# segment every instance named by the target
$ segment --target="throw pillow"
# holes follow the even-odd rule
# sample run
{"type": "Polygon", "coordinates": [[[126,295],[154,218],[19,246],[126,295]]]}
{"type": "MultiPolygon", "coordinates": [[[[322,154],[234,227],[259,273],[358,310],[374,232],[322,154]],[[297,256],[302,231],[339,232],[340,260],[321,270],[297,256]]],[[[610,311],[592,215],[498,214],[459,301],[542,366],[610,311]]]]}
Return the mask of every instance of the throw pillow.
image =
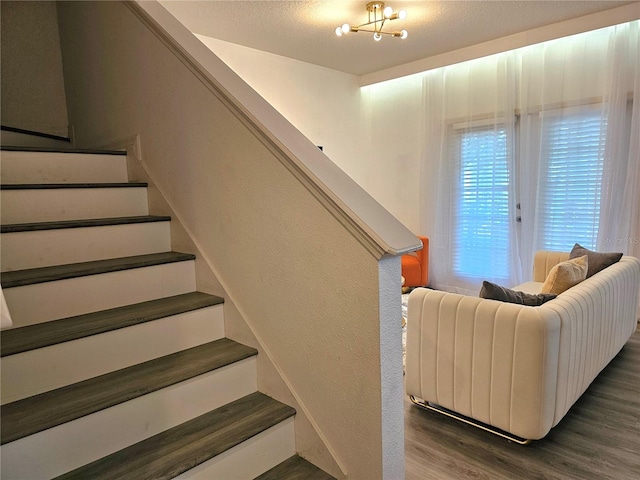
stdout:
{"type": "Polygon", "coordinates": [[[536,294],[530,294],[519,291],[512,290],[487,281],[483,281],[483,285],[480,291],[479,296],[482,298],[497,300],[505,302],[525,305],[530,306],[537,306],[541,305],[547,301],[551,300],[557,296],[556,294],[548,294],[544,293],[536,294]]]}
{"type": "Polygon", "coordinates": [[[576,243],[570,253],[570,259],[577,258],[586,255],[588,258],[588,265],[587,278],[588,278],[609,266],[619,261],[623,254],[621,253],[605,253],[592,251],[576,243]]]}
{"type": "Polygon", "coordinates": [[[554,266],[549,273],[541,289],[541,293],[552,293],[558,295],[582,281],[586,278],[588,267],[588,257],[584,255],[580,257],[561,262],[554,266]]]}

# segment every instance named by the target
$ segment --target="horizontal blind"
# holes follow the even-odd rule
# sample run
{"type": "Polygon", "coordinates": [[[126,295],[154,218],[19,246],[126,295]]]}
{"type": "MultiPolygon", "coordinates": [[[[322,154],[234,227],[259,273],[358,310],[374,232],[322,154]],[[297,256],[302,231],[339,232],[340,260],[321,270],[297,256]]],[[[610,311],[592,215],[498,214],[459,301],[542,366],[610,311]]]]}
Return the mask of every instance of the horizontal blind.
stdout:
{"type": "Polygon", "coordinates": [[[457,166],[458,175],[457,190],[454,194],[453,225],[454,225],[453,270],[457,276],[475,278],[507,279],[509,275],[508,261],[509,255],[509,174],[507,160],[507,138],[505,128],[498,126],[497,128],[479,127],[469,130],[452,130],[450,147],[454,157],[452,163],[457,166]]]}
{"type": "Polygon", "coordinates": [[[538,238],[542,239],[541,248],[546,250],[569,251],[576,242],[587,248],[595,249],[598,232],[603,164],[606,133],[606,120],[598,110],[544,118],[542,128],[541,158],[544,169],[542,177],[540,193],[540,209],[538,213],[538,238]]]}

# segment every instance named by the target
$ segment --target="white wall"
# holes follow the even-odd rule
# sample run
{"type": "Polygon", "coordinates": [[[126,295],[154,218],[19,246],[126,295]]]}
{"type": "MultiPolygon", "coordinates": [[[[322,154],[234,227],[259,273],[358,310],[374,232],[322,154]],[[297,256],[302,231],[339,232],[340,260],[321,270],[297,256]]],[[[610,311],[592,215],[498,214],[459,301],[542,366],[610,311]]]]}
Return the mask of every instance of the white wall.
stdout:
{"type": "Polygon", "coordinates": [[[68,136],[68,123],[56,5],[54,1],[31,2],[19,1],[1,1],[0,6],[1,30],[1,125],[66,137],[68,136]]]}
{"type": "MultiPolygon", "coordinates": [[[[418,234],[420,224],[417,198],[419,193],[419,146],[416,142],[419,137],[420,104],[407,91],[396,91],[392,88],[360,87],[358,77],[285,57],[204,36],[196,35],[206,45],[315,144],[323,146],[325,154],[412,231],[418,234]],[[383,108],[386,104],[390,117],[386,120],[373,123],[370,114],[372,108],[383,108]],[[380,96],[378,102],[373,96],[380,96]]],[[[421,92],[421,83],[418,79],[417,90],[421,92]]]]}
{"type": "Polygon", "coordinates": [[[370,152],[362,169],[364,173],[359,182],[366,190],[415,234],[426,234],[421,229],[421,202],[425,173],[422,158],[423,148],[422,142],[423,130],[422,76],[411,76],[393,81],[362,87],[362,100],[363,124],[368,131],[367,142],[370,152]]]}
{"type": "Polygon", "coordinates": [[[210,49],[308,138],[315,144],[322,147],[325,154],[342,169],[358,182],[364,171],[368,151],[366,147],[367,132],[360,118],[360,87],[356,76],[216,39],[200,35],[195,35],[210,49]]]}

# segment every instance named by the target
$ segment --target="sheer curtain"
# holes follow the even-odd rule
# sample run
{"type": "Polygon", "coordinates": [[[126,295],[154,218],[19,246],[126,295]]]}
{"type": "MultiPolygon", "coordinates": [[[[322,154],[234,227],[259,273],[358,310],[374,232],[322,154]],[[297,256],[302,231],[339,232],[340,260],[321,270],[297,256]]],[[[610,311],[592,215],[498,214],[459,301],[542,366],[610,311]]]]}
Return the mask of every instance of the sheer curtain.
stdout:
{"type": "Polygon", "coordinates": [[[638,20],[626,24],[577,35],[427,72],[423,75],[424,135],[423,156],[426,188],[422,195],[424,230],[431,236],[431,285],[438,289],[476,294],[484,279],[510,287],[530,278],[536,249],[570,250],[575,242],[599,251],[619,251],[640,256],[640,100],[640,62],[638,20]]]}
{"type": "Polygon", "coordinates": [[[515,236],[516,218],[512,213],[515,203],[515,191],[513,183],[507,180],[515,174],[515,132],[516,84],[512,80],[516,70],[516,57],[509,52],[426,72],[423,79],[424,122],[426,134],[423,150],[426,175],[437,181],[430,181],[425,201],[435,208],[432,217],[433,227],[424,229],[430,232],[430,283],[437,288],[462,293],[477,292],[477,286],[484,279],[505,284],[513,283],[519,278],[518,247],[515,236]],[[471,191],[476,187],[501,190],[495,201],[485,202],[471,191]],[[477,151],[477,155],[467,155],[471,151],[477,151]]]}
{"type": "Polygon", "coordinates": [[[598,248],[608,251],[620,251],[640,258],[640,21],[614,27],[609,36],[607,95],[609,103],[607,141],[605,152],[606,166],[604,176],[598,248]],[[634,92],[634,98],[629,92],[634,92]]]}

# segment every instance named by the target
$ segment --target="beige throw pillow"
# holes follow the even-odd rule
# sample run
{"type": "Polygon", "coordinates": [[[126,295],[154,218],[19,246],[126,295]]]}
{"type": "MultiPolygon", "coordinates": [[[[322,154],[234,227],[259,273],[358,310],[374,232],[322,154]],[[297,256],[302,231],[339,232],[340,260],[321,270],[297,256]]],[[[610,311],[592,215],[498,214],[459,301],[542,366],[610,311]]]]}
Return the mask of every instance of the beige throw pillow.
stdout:
{"type": "Polygon", "coordinates": [[[549,273],[541,289],[540,293],[550,293],[558,295],[563,292],[584,280],[586,277],[588,269],[588,258],[586,254],[580,257],[562,262],[553,267],[549,273]]]}

